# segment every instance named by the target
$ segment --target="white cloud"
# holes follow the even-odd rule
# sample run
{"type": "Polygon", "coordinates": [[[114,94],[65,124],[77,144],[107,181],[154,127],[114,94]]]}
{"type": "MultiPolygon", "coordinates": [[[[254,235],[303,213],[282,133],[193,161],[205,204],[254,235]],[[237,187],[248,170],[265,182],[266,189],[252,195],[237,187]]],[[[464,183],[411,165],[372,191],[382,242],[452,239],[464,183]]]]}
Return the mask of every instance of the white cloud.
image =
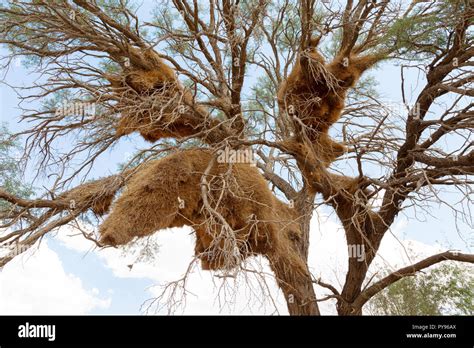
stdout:
{"type": "Polygon", "coordinates": [[[45,240],[38,248],[34,247],[11,261],[0,272],[0,314],[23,314],[27,315],[52,314],[85,314],[96,308],[108,308],[112,300],[99,298],[99,289],[85,290],[81,281],[82,280],[72,274],[65,273],[61,262],[57,254],[49,248],[45,240]]]}
{"type": "MultiPolygon", "coordinates": [[[[151,280],[157,285],[148,289],[151,298],[155,298],[162,293],[164,285],[182,278],[193,258],[194,240],[190,228],[175,228],[158,232],[148,240],[149,244],[160,246],[153,260],[140,260],[138,252],[139,248],[131,248],[125,251],[120,249],[108,248],[104,250],[97,250],[92,242],[86,240],[71,227],[63,227],[58,231],[57,238],[69,249],[83,253],[93,251],[111,271],[116,278],[143,278],[151,280]]],[[[186,279],[186,308],[178,307],[176,313],[195,314],[270,314],[275,313],[286,314],[287,311],[283,296],[270,275],[258,280],[251,273],[246,280],[242,274],[236,279],[227,279],[225,283],[213,273],[200,270],[198,261],[186,279]]],[[[344,232],[336,218],[315,213],[311,226],[311,244],[309,258],[310,269],[316,277],[341,289],[347,272],[347,249],[344,232]]],[[[399,219],[389,234],[383,239],[379,254],[370,269],[369,273],[398,268],[424,257],[439,252],[440,248],[414,241],[398,239],[408,225],[405,219],[399,219]],[[417,253],[413,261],[413,250],[417,253]]],[[[336,314],[334,301],[326,301],[319,304],[322,314],[336,314]]],[[[264,273],[272,274],[264,258],[259,266],[264,273]]],[[[328,295],[328,290],[316,286],[317,298],[328,295]]],[[[154,306],[152,313],[158,308],[158,313],[167,314],[167,306],[154,306]]],[[[248,261],[254,265],[259,263],[254,259],[248,261]]],[[[177,298],[181,294],[178,286],[177,298]]]]}
{"type": "MultiPolygon", "coordinates": [[[[199,262],[195,262],[189,275],[186,280],[186,288],[189,292],[186,297],[186,304],[184,312],[180,306],[175,307],[176,313],[195,314],[271,314],[277,310],[281,314],[288,313],[281,294],[272,276],[267,276],[262,279],[258,278],[253,275],[248,275],[246,280],[243,275],[234,279],[228,278],[225,282],[214,273],[200,270],[199,262]],[[270,292],[275,303],[268,297],[270,292]]],[[[148,289],[151,298],[157,297],[163,290],[162,286],[168,283],[182,278],[194,258],[194,237],[190,228],[174,228],[161,231],[149,238],[149,244],[158,245],[158,251],[153,260],[137,261],[139,257],[137,247],[126,251],[119,249],[109,248],[102,250],[95,250],[96,254],[113,273],[118,278],[144,278],[151,279],[156,285],[148,289]],[[129,265],[134,265],[130,270],[129,265]]],[[[86,240],[70,226],[61,228],[57,234],[57,238],[69,249],[83,253],[89,252],[95,245],[91,242],[86,240]]],[[[265,260],[258,261],[250,258],[248,267],[261,267],[263,272],[271,274],[270,268],[265,260]]],[[[149,313],[156,313],[167,314],[169,309],[165,306],[152,306],[149,313]]],[[[147,308],[145,304],[143,311],[147,308]]]]}
{"type": "MultiPolygon", "coordinates": [[[[348,253],[344,230],[339,222],[335,218],[315,213],[311,223],[311,231],[309,261],[310,269],[315,276],[323,281],[332,285],[340,292],[344,283],[348,267],[348,253]]],[[[407,219],[401,218],[396,221],[389,232],[384,236],[377,255],[369,269],[367,279],[376,273],[375,280],[386,271],[395,270],[413,263],[421,259],[443,251],[441,247],[426,244],[416,241],[399,238],[403,234],[408,224],[407,219]]],[[[321,313],[328,315],[336,315],[335,300],[320,302],[321,313]]],[[[329,290],[316,286],[317,297],[321,298],[331,294],[329,290]]]]}

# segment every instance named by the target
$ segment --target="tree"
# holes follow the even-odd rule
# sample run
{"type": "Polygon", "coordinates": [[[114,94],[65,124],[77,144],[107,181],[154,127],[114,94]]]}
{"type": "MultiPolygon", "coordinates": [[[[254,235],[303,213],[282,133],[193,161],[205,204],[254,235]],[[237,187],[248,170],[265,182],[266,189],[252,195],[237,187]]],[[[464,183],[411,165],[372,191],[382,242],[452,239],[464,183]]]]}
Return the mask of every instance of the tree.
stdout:
{"type": "MultiPolygon", "coordinates": [[[[463,208],[471,204],[473,164],[472,138],[473,112],[468,97],[472,96],[472,37],[468,36],[473,10],[471,1],[411,2],[348,0],[343,6],[306,0],[297,5],[288,0],[220,1],[201,3],[176,0],[157,6],[153,21],[141,21],[132,2],[112,0],[49,1],[15,1],[0,8],[1,43],[9,46],[11,54],[3,59],[6,64],[19,55],[45,79],[41,85],[16,89],[25,101],[41,100],[43,108],[25,111],[22,118],[32,126],[20,134],[25,137],[25,155],[41,153],[40,169],[48,173],[53,165],[63,176],[39,199],[23,199],[1,190],[0,198],[16,205],[8,219],[25,223],[12,236],[0,238],[0,242],[14,240],[29,246],[58,226],[69,223],[91,210],[98,215],[111,211],[99,228],[98,245],[119,245],[165,227],[190,225],[196,230],[196,257],[206,269],[217,269],[228,275],[235,271],[252,272],[245,267],[245,258],[259,253],[267,258],[292,315],[319,315],[318,301],[335,298],[339,315],[360,315],[367,300],[397,281],[444,260],[474,262],[474,255],[445,251],[368,284],[367,271],[377,253],[381,241],[401,211],[412,205],[422,211],[430,202],[441,203],[440,192],[448,186],[457,190],[463,208]],[[348,250],[363,250],[363,259],[349,252],[347,277],[341,290],[312,276],[307,265],[311,215],[317,206],[329,206],[335,211],[345,230],[348,250]],[[100,155],[130,133],[138,133],[151,144],[117,174],[70,188],[72,178],[85,177],[100,155]],[[361,75],[377,64],[389,60],[400,62],[404,108],[399,113],[387,109],[361,75]],[[412,96],[416,102],[408,106],[405,76],[408,69],[421,70],[423,87],[412,96]],[[323,300],[315,297],[315,284],[331,292],[323,300]],[[72,143],[68,151],[54,152],[54,145],[72,143]],[[338,131],[344,142],[337,142],[328,135],[338,131]],[[43,212],[32,220],[27,213],[32,209],[43,212]],[[74,158],[86,158],[81,165],[74,165],[74,158]],[[117,230],[121,218],[130,223],[117,230]],[[445,140],[452,144],[448,149],[440,144],[445,140]],[[195,151],[178,151],[188,147],[195,151]]],[[[469,210],[450,205],[457,219],[471,221],[469,210]]],[[[0,267],[10,260],[1,259],[0,267]]]]}
{"type": "Polygon", "coordinates": [[[379,315],[470,315],[474,312],[473,303],[473,281],[472,276],[466,268],[451,264],[444,264],[431,270],[420,276],[414,277],[407,277],[392,285],[380,292],[369,301],[366,306],[369,313],[379,315]]]}

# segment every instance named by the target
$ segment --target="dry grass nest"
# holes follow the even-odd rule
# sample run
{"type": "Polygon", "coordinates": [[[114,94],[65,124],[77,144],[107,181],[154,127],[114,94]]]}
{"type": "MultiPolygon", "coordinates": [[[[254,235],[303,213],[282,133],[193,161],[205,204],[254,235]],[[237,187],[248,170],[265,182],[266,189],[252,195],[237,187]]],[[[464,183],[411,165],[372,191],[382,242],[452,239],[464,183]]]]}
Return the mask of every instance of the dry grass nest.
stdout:
{"type": "Polygon", "coordinates": [[[110,214],[100,226],[101,244],[114,246],[126,244],[136,237],[148,236],[162,229],[173,227],[192,226],[196,235],[195,254],[201,261],[202,269],[229,269],[237,266],[250,255],[261,254],[273,260],[283,257],[290,263],[304,268],[295,251],[293,241],[300,238],[297,213],[277,199],[270,190],[266,181],[255,167],[248,164],[231,164],[215,163],[211,168],[207,167],[214,157],[209,150],[195,149],[177,152],[161,159],[148,163],[129,180],[123,193],[114,203],[110,214]]]}

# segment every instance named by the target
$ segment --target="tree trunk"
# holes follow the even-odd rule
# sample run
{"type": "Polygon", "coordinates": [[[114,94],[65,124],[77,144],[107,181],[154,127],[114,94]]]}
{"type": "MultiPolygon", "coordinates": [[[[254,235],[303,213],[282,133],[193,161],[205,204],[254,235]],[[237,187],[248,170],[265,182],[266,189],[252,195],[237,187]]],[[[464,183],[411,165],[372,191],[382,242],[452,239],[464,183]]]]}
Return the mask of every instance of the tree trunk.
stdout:
{"type": "Polygon", "coordinates": [[[352,307],[351,305],[344,302],[341,303],[341,304],[337,306],[337,311],[339,316],[361,316],[362,314],[362,307],[358,308],[352,307]]]}
{"type": "Polygon", "coordinates": [[[290,315],[320,315],[319,309],[318,307],[311,277],[309,273],[304,274],[300,272],[295,272],[288,264],[287,260],[281,257],[275,260],[270,259],[270,265],[275,275],[277,282],[285,297],[288,309],[290,315]]]}
{"type": "Polygon", "coordinates": [[[310,222],[312,215],[314,198],[314,194],[303,189],[300,194],[295,203],[295,208],[301,217],[300,222],[301,238],[293,241],[293,248],[297,251],[304,269],[299,270],[292,266],[291,261],[283,256],[275,257],[269,256],[270,265],[275,275],[277,282],[285,297],[290,315],[320,315],[312,280],[307,264],[308,260],[310,222]]]}
{"type": "Polygon", "coordinates": [[[367,214],[361,228],[352,223],[352,218],[347,217],[345,220],[343,216],[341,220],[344,226],[346,234],[346,240],[348,247],[352,245],[360,245],[364,247],[364,258],[361,260],[353,255],[349,255],[348,262],[348,270],[343,288],[341,294],[341,299],[338,300],[337,309],[339,315],[362,315],[362,305],[354,305],[362,290],[362,286],[366,278],[367,272],[378,251],[382,238],[387,228],[388,224],[383,224],[371,214],[367,214]]]}

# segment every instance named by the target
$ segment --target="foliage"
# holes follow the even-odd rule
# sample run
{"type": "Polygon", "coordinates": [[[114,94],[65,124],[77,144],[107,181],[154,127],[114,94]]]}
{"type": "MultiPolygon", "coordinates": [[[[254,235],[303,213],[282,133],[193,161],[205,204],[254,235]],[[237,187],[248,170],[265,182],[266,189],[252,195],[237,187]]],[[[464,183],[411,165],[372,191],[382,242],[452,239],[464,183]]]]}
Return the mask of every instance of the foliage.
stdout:
{"type": "Polygon", "coordinates": [[[369,313],[379,315],[472,315],[474,311],[474,278],[472,275],[472,269],[452,264],[444,264],[434,269],[430,270],[423,274],[413,277],[406,277],[395,283],[378,294],[367,304],[367,309],[369,313]]]}
{"type": "MultiPolygon", "coordinates": [[[[24,184],[21,179],[22,177],[22,170],[19,161],[15,156],[19,146],[12,136],[9,134],[5,125],[0,125],[0,187],[8,192],[24,198],[29,197],[33,192],[32,188],[24,184]]],[[[2,200],[0,200],[0,211],[4,210],[10,205],[2,200]]]]}

